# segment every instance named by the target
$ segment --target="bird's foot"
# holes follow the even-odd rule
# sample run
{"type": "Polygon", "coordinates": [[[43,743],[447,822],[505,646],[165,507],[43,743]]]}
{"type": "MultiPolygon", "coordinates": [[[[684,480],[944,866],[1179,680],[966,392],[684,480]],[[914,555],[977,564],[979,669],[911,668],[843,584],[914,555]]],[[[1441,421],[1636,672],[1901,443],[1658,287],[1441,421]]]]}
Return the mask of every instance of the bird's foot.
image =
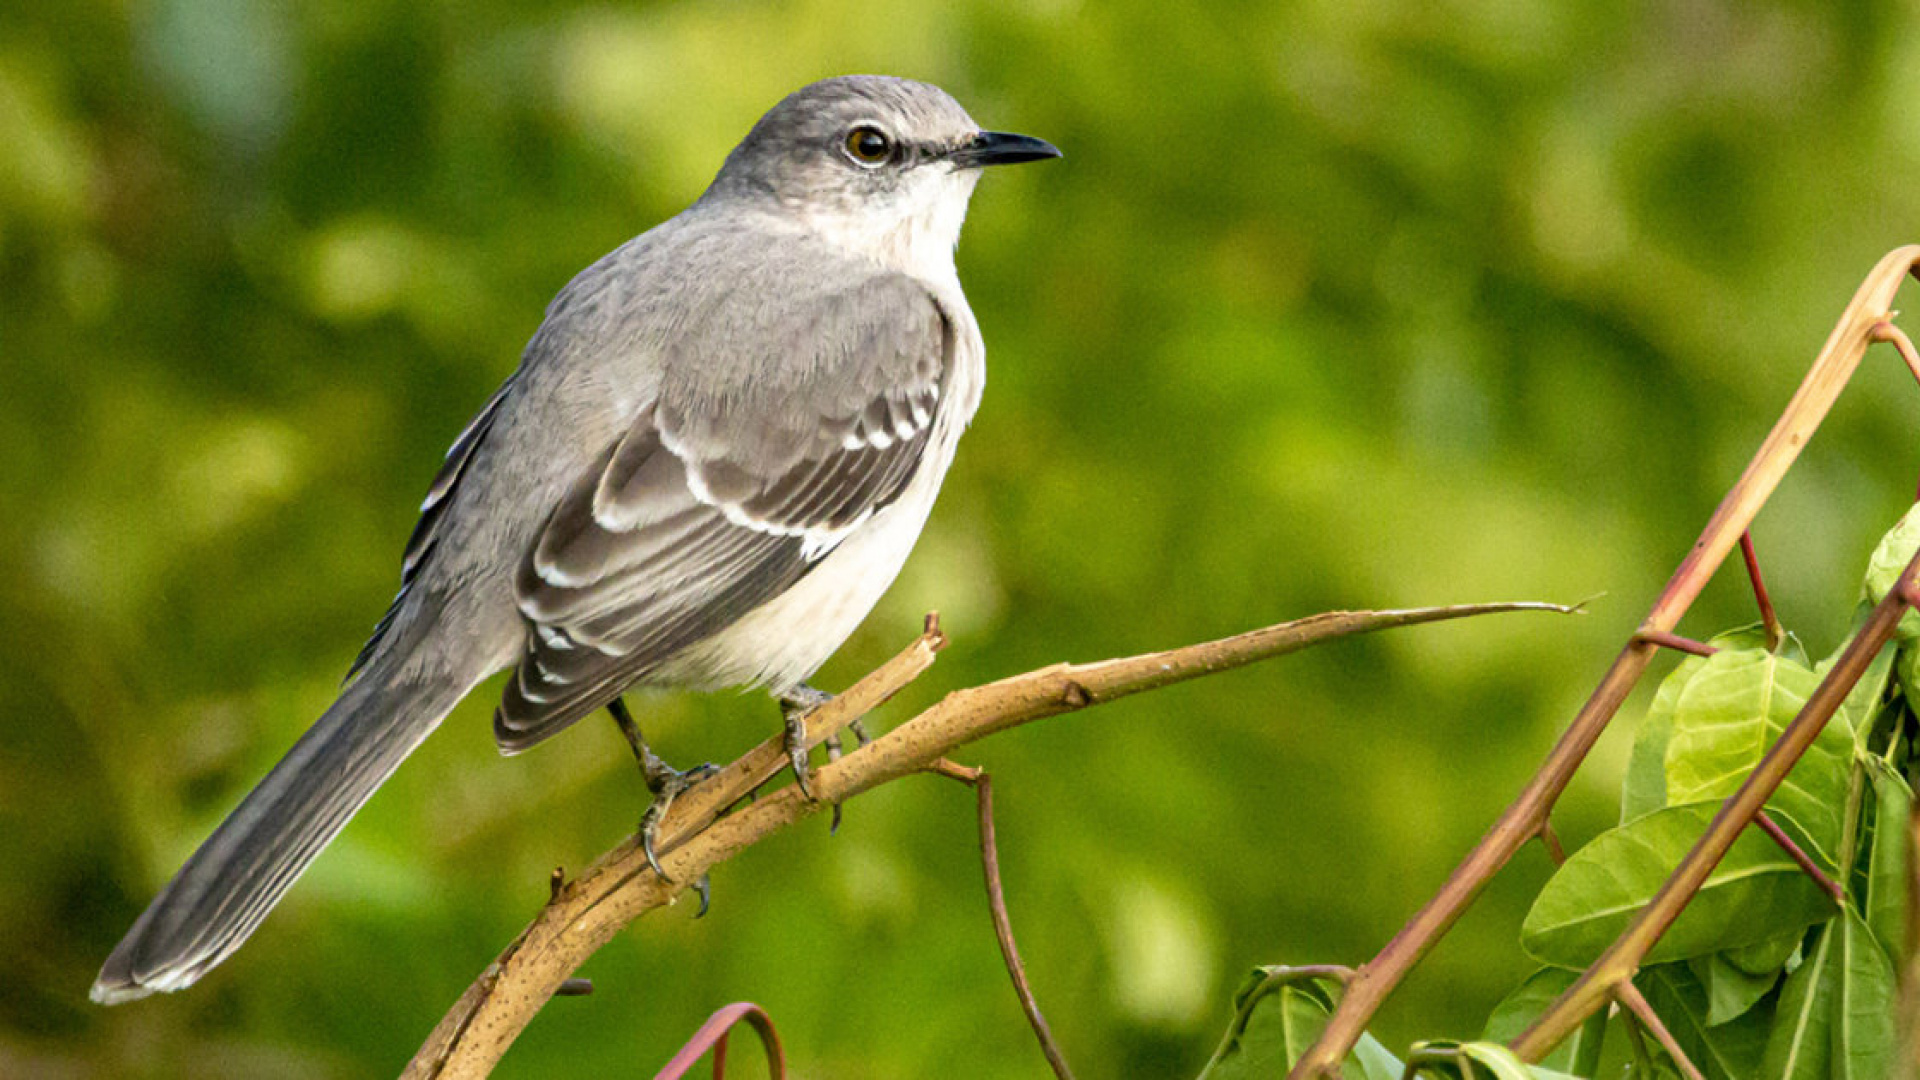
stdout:
{"type": "MultiPolygon", "coordinates": [[[[684,771],[673,769],[649,750],[642,761],[643,776],[653,799],[639,823],[643,853],[648,864],[663,881],[672,882],[673,878],[664,871],[658,859],[656,848],[659,828],[675,799],[705,779],[720,771],[716,764],[706,763],[684,771]]],[[[704,876],[694,886],[702,895],[701,914],[705,913],[709,903],[704,876]]]]}
{"type": "MultiPolygon", "coordinates": [[[[656,847],[659,827],[675,798],[720,770],[710,762],[682,772],[673,768],[651,750],[621,698],[615,697],[607,707],[629,744],[639,765],[645,785],[654,798],[639,823],[643,853],[650,868],[664,881],[673,881],[659,863],[656,847]]],[[[702,898],[700,915],[708,908],[708,891],[704,877],[695,886],[702,898]]]]}
{"type": "Polygon", "coordinates": [[[810,780],[809,748],[806,741],[806,717],[819,707],[832,699],[832,695],[800,683],[780,694],[777,699],[785,722],[785,748],[800,791],[810,801],[815,799],[810,780]]]}
{"type": "MultiPolygon", "coordinates": [[[[831,694],[801,684],[780,695],[779,700],[786,723],[786,748],[796,779],[796,784],[807,799],[816,799],[811,786],[805,720],[812,712],[834,698],[831,694]]],[[[843,756],[844,746],[838,733],[823,740],[830,763],[843,756]]],[[[855,739],[855,748],[866,745],[871,739],[861,720],[855,719],[846,726],[855,739]]],[[[837,831],[842,819],[841,803],[835,802],[832,808],[830,832],[837,831]]]]}

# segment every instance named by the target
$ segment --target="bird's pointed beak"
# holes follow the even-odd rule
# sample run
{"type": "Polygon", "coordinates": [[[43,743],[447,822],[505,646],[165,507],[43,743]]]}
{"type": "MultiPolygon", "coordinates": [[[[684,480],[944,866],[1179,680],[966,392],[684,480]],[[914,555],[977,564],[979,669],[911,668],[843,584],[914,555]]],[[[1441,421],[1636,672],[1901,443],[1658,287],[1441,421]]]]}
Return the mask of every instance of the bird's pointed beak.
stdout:
{"type": "Polygon", "coordinates": [[[1021,163],[1061,157],[1061,151],[1044,140],[1030,136],[999,132],[981,132],[948,156],[957,167],[968,168],[1021,163]]]}

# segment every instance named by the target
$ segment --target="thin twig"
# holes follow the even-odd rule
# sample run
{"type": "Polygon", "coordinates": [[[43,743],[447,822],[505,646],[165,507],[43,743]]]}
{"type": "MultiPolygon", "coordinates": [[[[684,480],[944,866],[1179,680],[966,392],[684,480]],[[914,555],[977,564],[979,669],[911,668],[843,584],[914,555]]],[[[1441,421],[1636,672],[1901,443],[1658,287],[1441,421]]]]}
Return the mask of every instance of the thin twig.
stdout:
{"type": "Polygon", "coordinates": [[[1567,857],[1565,849],[1549,818],[1542,819],[1538,833],[1538,837],[1546,850],[1549,857],[1556,867],[1565,864],[1567,857]]]}
{"type": "Polygon", "coordinates": [[[1920,277],[1920,246],[1909,245],[1886,254],[1859,286],[1805,378],[1740,478],[1734,484],[1666,585],[1634,639],[1628,642],[1534,776],[1435,895],[1349,984],[1321,1036],[1296,1063],[1289,1077],[1337,1076],[1341,1064],[1391,990],[1433,947],[1519,848],[1529,841],[1651,661],[1656,648],[1646,633],[1671,633],[1809,441],[1851,377],[1889,309],[1893,295],[1910,272],[1920,277]]]}
{"type": "MultiPolygon", "coordinates": [[[[1573,612],[1562,604],[1514,603],[1322,614],[1226,638],[1154,653],[1087,664],[1059,664],[951,694],[877,740],[813,771],[814,802],[787,785],[719,819],[718,812],[786,764],[782,737],[775,736],[678,798],[660,826],[656,848],[672,883],[652,874],[635,838],[622,843],[567,886],[559,903],[549,904],[464,993],[432,1033],[404,1074],[408,1077],[483,1077],[566,977],[632,920],[673,902],[688,884],[745,848],[834,804],[928,766],[957,747],[1028,722],[1276,657],[1344,636],[1475,615],[1522,611],[1573,612]]],[[[806,717],[808,745],[813,745],[879,705],[928,666],[942,640],[936,630],[806,717]]]]}
{"type": "Polygon", "coordinates": [[[1679,1045],[1667,1027],[1630,979],[1614,986],[1614,996],[1645,1028],[1651,1032],[1675,1064],[1689,1080],[1706,1080],[1701,1071],[1690,1059],[1679,1045]]]}
{"type": "Polygon", "coordinates": [[[1782,629],[1762,576],[1750,529],[1742,533],[1740,540],[1740,548],[1751,585],[1761,617],[1768,652],[1777,650],[1782,639],[1782,629]]]}
{"type": "Polygon", "coordinates": [[[1667,631],[1648,629],[1641,629],[1634,634],[1633,640],[1671,649],[1693,655],[1705,657],[1713,655],[1719,651],[1717,647],[1667,631]]]}
{"type": "Polygon", "coordinates": [[[1796,864],[1807,875],[1838,904],[1843,903],[1845,898],[1842,887],[1817,864],[1765,811],[1761,810],[1755,814],[1754,821],[1796,864]]]}
{"type": "Polygon", "coordinates": [[[1892,322],[1890,314],[1887,318],[1883,318],[1872,327],[1872,334],[1875,341],[1893,344],[1915,378],[1920,382],[1920,350],[1916,350],[1914,343],[1902,329],[1892,322]]]}
{"type": "Polygon", "coordinates": [[[975,790],[983,869],[992,923],[1001,954],[1018,999],[1048,1063],[1058,1080],[1073,1080],[1073,1075],[1039,1007],[1024,968],[1010,922],[1000,871],[993,811],[991,777],[984,770],[955,765],[943,758],[940,763],[948,767],[939,771],[971,786],[975,790]]]}

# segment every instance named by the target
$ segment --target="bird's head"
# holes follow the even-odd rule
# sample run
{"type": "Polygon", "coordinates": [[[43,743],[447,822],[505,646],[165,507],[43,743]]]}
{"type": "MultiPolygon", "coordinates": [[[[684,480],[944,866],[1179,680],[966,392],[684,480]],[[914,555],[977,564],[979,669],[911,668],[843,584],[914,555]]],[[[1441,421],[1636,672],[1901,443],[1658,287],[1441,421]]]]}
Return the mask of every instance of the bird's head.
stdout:
{"type": "Polygon", "coordinates": [[[1058,157],[1060,152],[1044,140],[982,130],[950,95],[929,84],[882,76],[847,76],[816,82],[791,94],[763,116],[730,155],[703,201],[747,199],[775,206],[839,246],[903,269],[949,267],[970,194],[982,167],[1058,157]]]}

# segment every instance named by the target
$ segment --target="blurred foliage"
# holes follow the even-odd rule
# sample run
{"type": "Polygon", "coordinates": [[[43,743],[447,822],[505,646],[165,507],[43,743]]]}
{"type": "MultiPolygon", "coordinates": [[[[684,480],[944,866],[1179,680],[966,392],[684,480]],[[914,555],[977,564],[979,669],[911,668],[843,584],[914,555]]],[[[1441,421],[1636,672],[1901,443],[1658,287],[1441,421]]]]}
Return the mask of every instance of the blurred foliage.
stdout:
{"type": "MultiPolygon", "coordinates": [[[[105,1011],[84,1000],[96,965],[169,873],[323,706],[396,584],[398,552],[441,451],[514,363],[546,300],[581,266],[690,201],[759,112],[808,79],[877,70],[941,83],[986,125],[1047,136],[1068,158],[983,182],[959,259],[993,354],[988,396],[918,553],[889,599],[819,679],[838,686],[894,650],[936,606],[957,643],[892,716],[947,689],[1047,663],[1159,648],[1329,608],[1605,595],[1584,619],[1514,616],[1392,632],[1002,735],[967,756],[995,771],[1009,900],[1039,997],[1083,1075],[1190,1076],[1205,1062],[1249,966],[1363,960],[1440,884],[1571,717],[1790,393],[1859,278],[1887,248],[1920,238],[1920,17],[1902,3],[1417,3],[916,5],[859,0],[653,5],[250,4],[240,0],[73,1],[0,6],[0,558],[15,569],[0,606],[0,1071],[12,1076],[359,1076],[394,1072],[446,1006],[540,903],[553,865],[578,866],[631,829],[643,797],[613,726],[587,724],[526,758],[498,758],[477,693],[349,828],[242,953],[189,993],[105,1011]]],[[[861,798],[837,838],[813,828],[748,853],[717,874],[712,915],[647,920],[592,962],[595,996],[554,1002],[505,1061],[502,1076],[646,1074],[725,1001],[764,1003],[805,1075],[1016,1077],[1040,1068],[991,941],[965,791],[928,778],[861,798]]],[[[1920,399],[1890,353],[1875,353],[1755,532],[1782,613],[1819,655],[1844,632],[1859,555],[1912,494],[1920,399]]],[[[1450,1031],[1468,1037],[1529,967],[1511,942],[1548,861],[1523,853],[1374,1025],[1388,1047],[1450,1031]]],[[[643,716],[672,760],[726,759],[775,728],[764,700],[725,695],[648,698],[643,716]]],[[[1611,825],[1630,736],[1614,733],[1579,777],[1557,821],[1575,843],[1611,825]]],[[[1699,626],[1746,622],[1751,599],[1730,575],[1703,598],[1699,626]]]]}

